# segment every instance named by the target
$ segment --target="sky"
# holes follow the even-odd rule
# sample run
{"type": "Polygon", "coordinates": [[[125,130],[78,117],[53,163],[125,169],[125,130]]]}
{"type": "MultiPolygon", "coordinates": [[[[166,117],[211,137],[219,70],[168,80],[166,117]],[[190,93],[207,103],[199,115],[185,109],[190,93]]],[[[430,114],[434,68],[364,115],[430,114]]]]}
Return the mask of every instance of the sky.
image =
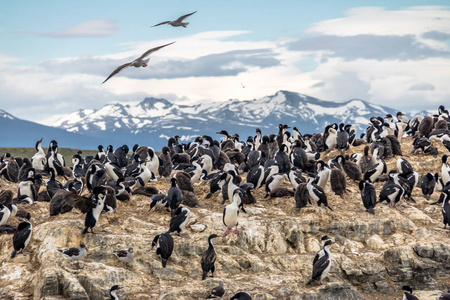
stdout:
{"type": "Polygon", "coordinates": [[[0,108],[20,118],[48,125],[59,115],[75,112],[80,109],[98,109],[110,103],[135,104],[147,97],[160,97],[179,104],[189,104],[234,99],[249,100],[275,94],[278,90],[286,90],[337,102],[356,98],[407,112],[436,108],[441,104],[450,106],[450,5],[448,1],[430,0],[386,1],[382,0],[264,1],[205,1],[168,0],[164,1],[82,0],[73,1],[39,0],[0,1],[0,108]],[[132,61],[149,49],[172,42],[176,42],[151,54],[147,68],[126,68],[103,84],[102,83],[116,67],[132,61]],[[186,19],[189,24],[186,28],[167,25],[151,26],[196,11],[193,15],[186,19]]]}

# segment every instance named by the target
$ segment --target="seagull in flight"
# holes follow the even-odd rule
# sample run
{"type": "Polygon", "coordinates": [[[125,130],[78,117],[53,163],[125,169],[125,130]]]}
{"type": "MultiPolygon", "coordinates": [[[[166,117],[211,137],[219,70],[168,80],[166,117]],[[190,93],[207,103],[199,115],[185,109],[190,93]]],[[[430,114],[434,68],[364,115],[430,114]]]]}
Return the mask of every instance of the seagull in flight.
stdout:
{"type": "Polygon", "coordinates": [[[174,26],[172,27],[177,27],[182,26],[186,28],[189,23],[190,22],[183,22],[184,19],[192,15],[198,11],[196,11],[182,16],[180,17],[176,20],[172,21],[168,21],[162,22],[151,27],[155,27],[161,25],[168,24],[174,26]]]}
{"type": "Polygon", "coordinates": [[[162,48],[172,44],[176,42],[172,42],[164,45],[149,49],[138,58],[134,60],[131,62],[126,63],[116,68],[102,83],[103,84],[104,83],[112,77],[117,74],[125,68],[133,66],[137,68],[140,67],[147,67],[148,62],[150,58],[144,59],[148,56],[154,52],[162,48]]]}

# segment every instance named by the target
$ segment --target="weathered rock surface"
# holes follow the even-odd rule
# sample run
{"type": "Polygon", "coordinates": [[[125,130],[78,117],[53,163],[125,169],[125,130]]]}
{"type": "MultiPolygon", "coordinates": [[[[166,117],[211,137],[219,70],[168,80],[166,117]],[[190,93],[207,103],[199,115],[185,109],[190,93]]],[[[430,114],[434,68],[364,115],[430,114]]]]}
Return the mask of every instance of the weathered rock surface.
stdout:
{"type": "MultiPolygon", "coordinates": [[[[221,195],[217,194],[205,201],[210,186],[206,181],[195,187],[200,206],[191,209],[191,219],[180,237],[174,235],[175,250],[164,269],[150,244],[156,235],[167,231],[171,213],[149,212],[150,198],[135,194],[128,203],[119,203],[115,214],[101,215],[94,234],[81,235],[85,216],[75,210],[66,214],[50,217],[47,203],[36,203],[26,208],[31,211],[34,230],[32,239],[27,249],[31,255],[20,255],[13,259],[9,258],[12,248],[12,235],[0,235],[0,299],[107,299],[110,286],[118,284],[126,287],[117,294],[123,299],[202,299],[221,279],[227,291],[225,299],[240,291],[247,291],[256,299],[401,299],[403,285],[413,286],[420,299],[435,299],[450,287],[450,231],[443,229],[440,206],[428,206],[439,198],[439,193],[433,194],[430,201],[425,200],[417,186],[413,191],[414,202],[402,199],[396,210],[384,204],[377,205],[374,216],[365,212],[362,205],[357,184],[348,179],[344,200],[333,194],[329,185],[325,188],[332,211],[314,204],[296,212],[294,197],[264,199],[263,188],[255,192],[256,203],[245,207],[251,214],[239,214],[239,235],[223,236],[221,195]],[[335,242],[331,248],[334,258],[331,270],[323,285],[304,286],[311,275],[313,257],[320,248],[320,237],[326,233],[335,242]],[[215,277],[201,281],[200,257],[207,247],[207,236],[215,232],[221,236],[214,240],[217,256],[215,277]],[[78,263],[67,260],[57,249],[77,246],[83,241],[90,249],[86,258],[78,263]],[[113,250],[133,247],[137,257],[132,263],[124,264],[113,255],[113,250]]],[[[428,172],[438,172],[441,161],[427,156],[406,154],[414,169],[422,176],[428,172]]],[[[165,193],[171,184],[166,178],[150,184],[165,193]]],[[[17,185],[0,180],[1,188],[17,191],[17,185]]],[[[402,145],[405,153],[409,153],[412,140],[408,139],[402,145]]],[[[388,169],[395,169],[396,158],[387,160],[388,169]]],[[[378,194],[383,183],[375,183],[378,194]]],[[[350,150],[361,152],[364,145],[350,150]]],[[[331,152],[322,159],[338,154],[331,152]]],[[[19,221],[13,220],[10,224],[17,225],[19,221]]]]}

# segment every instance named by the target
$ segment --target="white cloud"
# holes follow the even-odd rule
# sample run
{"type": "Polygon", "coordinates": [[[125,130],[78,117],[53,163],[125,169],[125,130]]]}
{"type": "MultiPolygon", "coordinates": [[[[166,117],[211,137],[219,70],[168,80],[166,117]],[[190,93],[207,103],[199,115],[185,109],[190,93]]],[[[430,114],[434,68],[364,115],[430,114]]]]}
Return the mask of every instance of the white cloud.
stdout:
{"type": "Polygon", "coordinates": [[[53,32],[43,33],[41,35],[59,38],[65,38],[96,37],[100,37],[111,36],[117,34],[118,28],[116,25],[116,21],[111,19],[94,19],[88,21],[76,24],[53,32]]]}
{"type": "MultiPolygon", "coordinates": [[[[150,48],[174,41],[172,40],[136,41],[121,44],[123,51],[102,56],[56,58],[31,67],[17,66],[17,58],[0,55],[0,91],[2,95],[2,108],[16,116],[31,120],[43,120],[54,114],[69,113],[82,108],[99,108],[107,103],[140,101],[145,97],[163,97],[178,103],[190,103],[202,101],[237,99],[248,100],[273,94],[279,90],[287,90],[303,93],[326,100],[347,100],[353,98],[362,98],[377,104],[407,111],[415,109],[432,108],[439,104],[448,102],[450,74],[450,59],[448,46],[444,38],[450,31],[444,24],[450,24],[450,13],[447,8],[434,7],[412,8],[391,12],[381,8],[368,7],[349,10],[346,17],[320,22],[314,25],[307,31],[319,38],[336,36],[334,48],[328,44],[322,47],[317,38],[309,47],[288,47],[295,39],[291,37],[277,40],[249,41],[242,40],[246,31],[205,32],[178,38],[174,44],[151,55],[149,66],[145,69],[130,68],[101,86],[100,84],[117,65],[137,57],[150,48]],[[355,45],[375,35],[380,42],[396,39],[392,36],[403,37],[403,43],[397,42],[394,50],[401,51],[403,45],[416,50],[414,42],[418,41],[434,51],[417,50],[419,54],[402,59],[398,56],[379,51],[379,55],[346,55],[345,41],[353,41],[355,45]],[[313,60],[317,65],[316,69],[302,70],[301,60],[313,60]],[[234,72],[218,74],[211,71],[219,67],[234,72]],[[158,71],[161,75],[157,78],[152,78],[158,71]],[[189,69],[180,71],[180,66],[189,69]],[[239,36],[239,42],[232,39],[239,36]],[[358,36],[365,36],[359,41],[358,36]]],[[[298,43],[307,42],[304,36],[298,43]]],[[[84,30],[73,30],[81,34],[84,30]]]]}

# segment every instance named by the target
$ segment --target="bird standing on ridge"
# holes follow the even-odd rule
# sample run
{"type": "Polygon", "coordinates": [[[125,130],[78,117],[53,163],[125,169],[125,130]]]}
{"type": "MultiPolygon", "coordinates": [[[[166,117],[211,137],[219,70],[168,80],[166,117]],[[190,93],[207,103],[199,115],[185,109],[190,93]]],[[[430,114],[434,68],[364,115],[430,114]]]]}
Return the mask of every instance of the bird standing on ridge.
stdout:
{"type": "Polygon", "coordinates": [[[154,52],[162,48],[172,44],[176,42],[172,42],[164,45],[152,48],[143,53],[140,57],[136,59],[131,62],[126,63],[116,68],[102,83],[103,84],[104,83],[112,77],[117,74],[125,68],[133,66],[137,68],[140,67],[147,67],[150,58],[144,59],[148,56],[154,52]]]}
{"type": "Polygon", "coordinates": [[[207,275],[207,274],[210,270],[212,274],[211,277],[213,277],[215,269],[216,253],[212,241],[212,239],[217,237],[219,236],[215,234],[211,234],[208,238],[208,242],[209,246],[208,248],[203,254],[201,258],[201,264],[203,273],[202,276],[202,280],[206,279],[207,275]]]}

